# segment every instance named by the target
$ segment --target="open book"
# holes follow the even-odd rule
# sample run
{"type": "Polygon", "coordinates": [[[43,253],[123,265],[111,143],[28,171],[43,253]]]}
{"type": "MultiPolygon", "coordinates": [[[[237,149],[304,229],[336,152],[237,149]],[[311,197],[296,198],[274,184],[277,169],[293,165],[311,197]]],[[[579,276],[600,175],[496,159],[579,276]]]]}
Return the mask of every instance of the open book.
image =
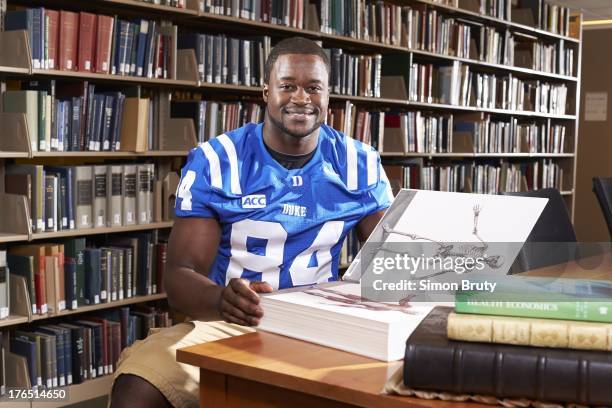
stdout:
{"type": "Polygon", "coordinates": [[[489,260],[488,268],[495,273],[506,273],[547,203],[547,199],[413,190],[401,190],[395,200],[347,271],[343,282],[334,282],[288,289],[261,296],[264,315],[258,328],[386,361],[403,358],[407,338],[436,304],[435,300],[427,302],[412,301],[417,291],[407,294],[401,291],[392,294],[375,290],[372,284],[373,278],[410,280],[417,281],[425,279],[452,280],[463,274],[452,270],[433,271],[427,270],[406,271],[390,270],[388,275],[374,273],[372,269],[373,259],[377,257],[394,257],[399,249],[407,253],[413,251],[415,242],[419,253],[410,253],[409,256],[422,256],[425,251],[429,255],[452,259],[480,255],[489,260]],[[387,244],[396,245],[390,249],[387,244]]]}

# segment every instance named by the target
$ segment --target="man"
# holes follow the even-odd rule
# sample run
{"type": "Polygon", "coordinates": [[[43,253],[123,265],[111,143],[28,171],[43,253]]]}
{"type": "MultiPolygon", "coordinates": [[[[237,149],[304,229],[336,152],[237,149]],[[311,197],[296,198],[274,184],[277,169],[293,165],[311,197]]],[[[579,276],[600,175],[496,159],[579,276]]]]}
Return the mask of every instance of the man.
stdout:
{"type": "Polygon", "coordinates": [[[328,81],[330,73],[328,57],[317,44],[304,38],[290,38],[282,41],[274,47],[265,65],[263,99],[267,106],[263,124],[251,124],[219,136],[191,151],[177,191],[176,219],[170,236],[165,284],[170,306],[196,320],[159,331],[124,351],[116,374],[111,407],[198,406],[198,369],[175,362],[176,348],[219,339],[252,331],[263,315],[258,294],[298,285],[337,280],[339,253],[345,236],[355,226],[362,242],[368,237],[393,198],[376,150],[323,125],[329,101],[328,81]]]}

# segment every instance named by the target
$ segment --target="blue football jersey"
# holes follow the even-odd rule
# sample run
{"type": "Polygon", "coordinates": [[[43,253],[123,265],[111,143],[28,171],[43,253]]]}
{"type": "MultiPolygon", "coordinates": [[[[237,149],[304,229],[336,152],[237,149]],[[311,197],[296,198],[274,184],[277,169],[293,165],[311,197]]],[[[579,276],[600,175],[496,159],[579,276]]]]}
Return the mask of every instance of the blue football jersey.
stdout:
{"type": "Polygon", "coordinates": [[[232,278],[243,278],[253,281],[267,281],[274,289],[337,280],[339,255],[344,237],[363,217],[388,207],[393,197],[376,150],[325,125],[321,126],[317,149],[310,161],[302,168],[289,170],[280,165],[268,152],[263,141],[263,123],[247,125],[216,137],[191,150],[181,174],[181,180],[177,190],[175,212],[178,217],[200,217],[215,218],[221,226],[221,238],[217,254],[208,277],[218,284],[224,285],[232,278]]]}

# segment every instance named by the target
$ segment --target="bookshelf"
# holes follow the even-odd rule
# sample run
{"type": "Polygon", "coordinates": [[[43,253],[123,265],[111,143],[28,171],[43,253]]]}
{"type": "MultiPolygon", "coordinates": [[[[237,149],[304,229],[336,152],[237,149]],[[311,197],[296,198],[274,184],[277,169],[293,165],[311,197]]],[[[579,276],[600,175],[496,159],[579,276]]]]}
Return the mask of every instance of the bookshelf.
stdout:
{"type": "MultiPolygon", "coordinates": [[[[495,17],[432,0],[410,0],[384,3],[411,7],[428,13],[434,11],[445,18],[467,21],[479,30],[489,29],[525,38],[539,45],[573,51],[570,74],[546,71],[523,66],[483,60],[471,52],[469,57],[431,51],[403,43],[381,42],[355,36],[332,34],[320,28],[320,14],[305,27],[299,28],[206,11],[205,0],[185,0],[185,9],[133,0],[8,0],[9,5],[83,11],[106,15],[116,15],[126,20],[143,18],[168,21],[178,26],[178,33],[191,32],[210,34],[224,34],[229,37],[270,36],[273,42],[286,37],[298,35],[320,41],[324,48],[340,48],[349,53],[364,55],[380,54],[383,68],[388,58],[397,57],[407,61],[406,70],[414,63],[439,67],[458,65],[478,74],[516,79],[530,83],[566,86],[568,97],[563,114],[533,109],[513,109],[444,103],[437,101],[423,102],[412,100],[407,96],[365,96],[334,93],[330,94],[330,105],[354,104],[354,109],[382,112],[421,112],[432,115],[486,114],[498,121],[546,123],[562,126],[567,130],[564,149],[560,152],[438,152],[380,151],[384,165],[403,165],[419,159],[421,166],[445,166],[460,163],[505,165],[528,164],[546,160],[562,168],[565,178],[560,190],[572,215],[574,211],[581,67],[581,16],[573,15],[569,18],[572,36],[560,34],[511,20],[512,10],[508,19],[495,17]]],[[[169,92],[176,91],[199,94],[207,100],[232,101],[260,101],[262,87],[237,84],[204,82],[199,77],[195,50],[177,50],[177,74],[173,79],[36,68],[32,67],[32,52],[28,44],[28,36],[23,32],[0,32],[0,80],[28,80],[85,81],[111,88],[137,87],[155,92],[169,92]],[[10,53],[2,52],[3,47],[18,52],[10,53]]],[[[164,167],[185,157],[190,146],[166,146],[158,149],[106,151],[32,151],[28,134],[17,130],[17,141],[9,144],[0,139],[0,177],[6,165],[15,161],[40,164],[54,163],[116,162],[152,160],[164,167]]],[[[79,229],[53,232],[31,232],[23,222],[0,227],[0,244],[7,246],[13,243],[38,242],[74,237],[142,231],[170,228],[173,222],[165,220],[139,225],[79,229]]],[[[164,293],[79,308],[73,311],[64,311],[56,315],[12,316],[0,322],[0,327],[6,328],[20,324],[142,302],[165,299],[164,293]]],[[[196,140],[193,127],[178,119],[171,119],[168,126],[160,132],[187,134],[186,141],[196,140]]],[[[22,116],[0,116],[0,128],[11,126],[16,129],[25,128],[22,116]]],[[[111,386],[107,376],[75,386],[84,389],[95,382],[98,390],[107,390],[111,386]]],[[[75,392],[81,402],[92,396],[75,392]]],[[[98,391],[97,396],[104,395],[105,391],[98,391]]]]}

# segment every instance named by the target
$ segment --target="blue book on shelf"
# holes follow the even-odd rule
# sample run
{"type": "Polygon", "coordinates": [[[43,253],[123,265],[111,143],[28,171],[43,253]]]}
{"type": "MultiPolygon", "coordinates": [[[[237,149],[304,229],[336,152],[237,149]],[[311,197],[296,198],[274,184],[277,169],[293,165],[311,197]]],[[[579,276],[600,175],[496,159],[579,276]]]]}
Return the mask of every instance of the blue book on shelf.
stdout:
{"type": "Polygon", "coordinates": [[[36,361],[37,351],[37,347],[36,342],[24,336],[11,337],[10,351],[15,354],[25,357],[27,361],[28,371],[31,386],[33,387],[38,384],[38,374],[36,361]]]}
{"type": "Polygon", "coordinates": [[[100,303],[101,282],[100,269],[100,264],[101,250],[98,248],[86,248],[84,252],[85,256],[85,304],[96,304],[100,303]]]}
{"type": "Polygon", "coordinates": [[[147,46],[147,39],[149,31],[150,21],[142,19],[138,27],[137,43],[136,60],[136,76],[143,76],[145,72],[145,57],[147,46]]]}

